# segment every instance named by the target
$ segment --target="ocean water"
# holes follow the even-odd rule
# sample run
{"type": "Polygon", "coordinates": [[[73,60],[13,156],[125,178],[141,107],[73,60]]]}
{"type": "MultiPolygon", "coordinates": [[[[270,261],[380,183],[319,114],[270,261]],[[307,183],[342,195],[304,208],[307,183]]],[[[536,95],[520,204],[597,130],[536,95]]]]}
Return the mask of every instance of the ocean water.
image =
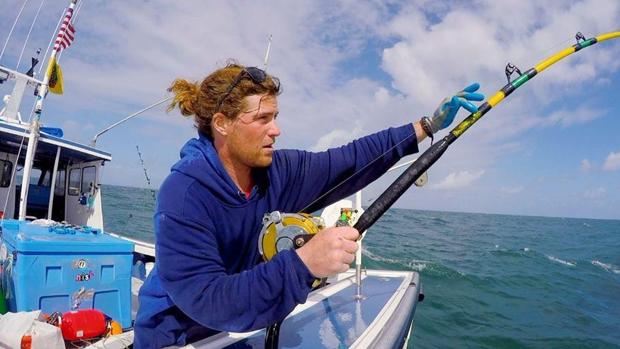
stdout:
{"type": "MultiPolygon", "coordinates": [[[[419,271],[426,299],[418,307],[415,315],[414,330],[408,348],[620,348],[620,221],[460,213],[396,209],[391,209],[370,229],[364,241],[365,268],[419,271]]],[[[154,191],[105,185],[103,205],[106,229],[152,242],[152,215],[154,207],[154,191]]]]}

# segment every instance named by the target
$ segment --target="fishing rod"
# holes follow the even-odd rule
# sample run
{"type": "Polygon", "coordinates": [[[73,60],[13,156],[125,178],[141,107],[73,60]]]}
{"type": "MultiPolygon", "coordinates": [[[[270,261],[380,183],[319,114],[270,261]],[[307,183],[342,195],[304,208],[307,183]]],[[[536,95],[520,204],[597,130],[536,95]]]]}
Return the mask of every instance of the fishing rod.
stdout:
{"type": "Polygon", "coordinates": [[[138,145],[136,145],[136,148],[139,159],[144,173],[145,178],[149,187],[150,187],[151,183],[150,179],[148,175],[147,170],[146,168],[138,145]]]}
{"type": "Polygon", "coordinates": [[[353,227],[360,232],[365,231],[376,222],[413,183],[439,159],[452,143],[461,136],[483,116],[496,106],[517,89],[552,65],[572,54],[597,43],[612,39],[620,38],[620,31],[606,33],[587,40],[579,31],[575,36],[577,43],[550,56],[523,73],[517,67],[510,63],[506,67],[506,75],[509,82],[482,104],[476,113],[472,113],[455,127],[441,140],[432,145],[383,192],[366,210],[359,218],[353,227]],[[510,81],[510,76],[516,72],[519,76],[514,80],[510,81]]]}
{"type": "MultiPolygon", "coordinates": [[[[433,144],[410,166],[370,205],[353,226],[359,232],[364,232],[378,220],[412,184],[416,182],[445,152],[450,146],[483,116],[496,106],[517,89],[552,65],[572,54],[597,43],[616,38],[620,38],[620,31],[611,32],[587,39],[579,31],[575,36],[577,43],[550,56],[523,73],[513,63],[508,63],[505,70],[508,83],[482,104],[476,112],[472,113],[456,126],[441,140],[433,144]],[[519,75],[514,81],[510,78],[515,72],[519,75]]],[[[285,249],[300,248],[324,227],[324,222],[308,214],[302,213],[293,214],[274,211],[265,215],[263,219],[263,227],[259,236],[259,251],[264,260],[269,260],[278,252],[285,249]]],[[[281,321],[267,328],[265,335],[265,349],[274,349],[278,347],[279,332],[281,321]]]]}
{"type": "MultiPolygon", "coordinates": [[[[509,82],[482,104],[476,112],[472,113],[449,132],[447,136],[432,145],[387,188],[364,212],[353,226],[360,233],[365,231],[377,221],[411,185],[421,178],[428,169],[440,158],[450,145],[461,136],[483,116],[496,106],[517,89],[552,65],[576,52],[600,42],[620,37],[620,31],[611,32],[587,39],[580,32],[575,35],[577,43],[554,54],[543,60],[523,74],[514,64],[508,63],[505,72],[509,82]],[[520,76],[511,81],[511,75],[516,73],[520,76]]],[[[299,213],[283,213],[276,211],[264,215],[263,222],[263,227],[259,236],[259,251],[264,260],[270,260],[277,252],[288,249],[296,249],[301,247],[311,239],[313,235],[325,227],[323,222],[304,212],[318,200],[318,198],[299,213]]],[[[355,175],[355,173],[336,186],[340,186],[355,175]]],[[[376,159],[367,164],[362,170],[383,156],[383,154],[376,159]]],[[[327,194],[335,189],[333,187],[327,194]]]]}
{"type": "Polygon", "coordinates": [[[148,174],[143,158],[138,145],[136,145],[136,148],[137,152],[144,174],[148,187],[151,193],[152,198],[155,199],[155,192],[156,191],[151,188],[151,181],[148,174]]]}

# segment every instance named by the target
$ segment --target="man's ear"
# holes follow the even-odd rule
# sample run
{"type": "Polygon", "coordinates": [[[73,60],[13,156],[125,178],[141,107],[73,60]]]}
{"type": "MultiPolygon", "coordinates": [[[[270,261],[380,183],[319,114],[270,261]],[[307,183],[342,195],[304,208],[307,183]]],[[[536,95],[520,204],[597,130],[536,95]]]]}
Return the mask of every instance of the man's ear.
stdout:
{"type": "Polygon", "coordinates": [[[229,121],[232,121],[228,118],[222,113],[218,112],[218,113],[214,114],[212,120],[212,125],[213,131],[218,133],[224,136],[227,136],[231,122],[229,121]]]}

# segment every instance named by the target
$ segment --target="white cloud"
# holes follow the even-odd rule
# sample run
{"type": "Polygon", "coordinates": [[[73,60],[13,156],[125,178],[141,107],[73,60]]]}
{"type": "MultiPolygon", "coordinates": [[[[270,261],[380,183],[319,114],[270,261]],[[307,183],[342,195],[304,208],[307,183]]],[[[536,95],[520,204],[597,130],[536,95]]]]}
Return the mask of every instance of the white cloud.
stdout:
{"type": "Polygon", "coordinates": [[[517,194],[523,191],[524,187],[522,186],[516,186],[514,187],[504,187],[500,188],[500,191],[503,193],[511,195],[516,194],[517,194]]]}
{"type": "MultiPolygon", "coordinates": [[[[452,4],[450,8],[439,14],[439,20],[428,20],[423,5],[413,6],[407,11],[403,11],[387,25],[389,33],[402,39],[384,51],[383,67],[394,77],[396,87],[419,102],[433,104],[437,97],[451,93],[464,86],[474,77],[483,83],[483,89],[487,91],[502,82],[503,68],[509,60],[525,70],[534,65],[537,61],[572,43],[575,27],[587,34],[603,32],[615,27],[618,21],[620,4],[615,1],[590,0],[577,3],[551,3],[542,5],[535,1],[488,1],[479,1],[475,7],[452,4]]],[[[620,63],[614,61],[612,52],[598,52],[568,60],[544,72],[545,78],[537,78],[536,93],[527,93],[532,100],[543,104],[547,99],[569,91],[575,84],[583,84],[608,69],[600,65],[609,62],[614,70],[620,63]],[[561,87],[554,90],[550,86],[561,87]]]]}
{"type": "Polygon", "coordinates": [[[440,183],[430,186],[430,188],[435,189],[453,189],[465,187],[470,185],[484,174],[486,170],[480,170],[475,172],[463,171],[455,172],[451,173],[444,178],[440,183]]]}
{"type": "Polygon", "coordinates": [[[553,125],[558,124],[565,127],[576,124],[586,123],[604,115],[604,111],[599,109],[593,109],[586,107],[580,107],[576,109],[567,110],[565,109],[556,111],[552,113],[547,117],[546,117],[542,123],[544,125],[553,125]]]}
{"type": "MultiPolygon", "coordinates": [[[[503,74],[505,64],[510,61],[525,70],[555,52],[574,43],[574,33],[579,29],[588,37],[616,28],[620,20],[620,2],[615,0],[551,1],[521,0],[458,2],[424,0],[419,2],[298,0],[293,7],[287,0],[227,2],[190,0],[182,2],[154,1],[85,1],[76,26],[78,33],[75,43],[63,54],[61,63],[65,77],[65,96],[49,96],[42,120],[48,125],[58,125],[69,116],[75,121],[66,125],[66,138],[87,141],[101,128],[165,96],[168,85],[176,77],[198,80],[233,56],[242,63],[261,66],[269,34],[274,36],[268,71],[280,77],[285,91],[279,99],[281,136],[277,146],[318,150],[348,142],[358,136],[415,120],[432,113],[441,99],[477,79],[488,97],[507,82],[503,74]]],[[[550,68],[516,92],[476,124],[433,166],[431,178],[445,178],[438,186],[461,185],[475,181],[479,171],[463,171],[459,169],[487,169],[490,177],[498,159],[535,151],[525,134],[533,129],[559,127],[588,123],[607,111],[587,106],[600,106],[585,90],[595,84],[603,90],[614,82],[620,62],[620,45],[611,41],[576,54],[550,68]],[[580,101],[575,110],[567,101],[580,101]]],[[[167,174],[186,138],[196,135],[191,122],[182,118],[176,110],[167,114],[161,106],[101,137],[99,147],[113,154],[115,167],[128,169],[136,164],[135,144],[139,144],[145,158],[154,157],[148,164],[155,186],[167,174]]],[[[26,54],[46,45],[64,5],[47,0],[26,54]]],[[[23,0],[5,0],[0,9],[0,38],[4,38],[23,0]]],[[[1,62],[13,66],[30,23],[18,27],[1,62]]],[[[140,173],[128,175],[109,166],[104,179],[119,184],[144,184],[140,173]]],[[[497,193],[498,184],[485,189],[497,193]]],[[[34,16],[34,4],[25,17],[34,16]]],[[[4,84],[0,86],[0,97],[8,87],[4,84]]],[[[519,188],[504,187],[506,194],[519,188]]],[[[457,121],[467,114],[460,112],[457,121]]]]}
{"type": "MultiPolygon", "coordinates": [[[[615,28],[620,21],[620,3],[612,0],[591,0],[572,2],[500,1],[484,0],[471,4],[425,2],[406,5],[384,28],[384,35],[397,37],[395,43],[383,50],[382,68],[393,78],[393,85],[415,109],[415,113],[432,113],[441,98],[458,90],[474,80],[481,83],[481,90],[488,98],[506,83],[504,68],[507,62],[514,62],[523,72],[550,55],[574,43],[574,33],[579,29],[588,37],[615,28]],[[430,3],[438,5],[429,10],[426,5],[430,3]]],[[[462,168],[494,168],[498,158],[505,158],[523,150],[537,152],[527,144],[526,132],[542,127],[563,127],[586,123],[603,116],[606,110],[586,106],[596,104],[581,97],[588,95],[585,89],[617,70],[620,62],[612,57],[620,55],[619,45],[611,43],[605,49],[576,54],[562,61],[538,75],[495,108],[459,139],[458,146],[451,148],[433,169],[436,174],[438,168],[447,174],[462,168]],[[570,109],[570,98],[581,101],[577,110],[570,109]],[[554,113],[560,106],[564,111],[554,113]]],[[[461,112],[457,117],[459,121],[467,113],[461,112]]]]}
{"type": "Polygon", "coordinates": [[[352,130],[338,129],[333,130],[319,138],[317,142],[314,146],[309,149],[312,151],[323,151],[329,148],[337,146],[344,144],[349,141],[364,135],[360,131],[359,127],[352,130]]]}
{"type": "Polygon", "coordinates": [[[374,96],[377,103],[384,104],[388,102],[390,97],[389,91],[385,88],[384,87],[380,87],[375,93],[374,96]]]}
{"type": "Polygon", "coordinates": [[[593,167],[589,160],[587,159],[583,159],[581,162],[580,167],[583,172],[589,172],[591,171],[593,167]]]}
{"type": "Polygon", "coordinates": [[[587,199],[595,200],[599,200],[605,198],[607,193],[607,189],[603,187],[597,187],[599,188],[590,189],[586,190],[583,194],[583,197],[587,199]]]}
{"type": "Polygon", "coordinates": [[[611,152],[607,157],[604,163],[602,169],[608,171],[614,171],[620,169],[620,152],[611,152]]]}

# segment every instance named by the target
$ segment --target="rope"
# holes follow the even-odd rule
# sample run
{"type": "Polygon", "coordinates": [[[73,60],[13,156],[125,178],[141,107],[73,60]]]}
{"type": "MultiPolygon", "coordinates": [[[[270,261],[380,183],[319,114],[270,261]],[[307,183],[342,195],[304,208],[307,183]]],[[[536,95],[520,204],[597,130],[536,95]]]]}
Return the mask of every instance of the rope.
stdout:
{"type": "MultiPolygon", "coordinates": [[[[27,137],[23,136],[20,144],[14,166],[9,184],[9,189],[13,188],[13,185],[20,157],[22,148],[23,148],[24,141],[27,137]]],[[[7,195],[3,207],[3,212],[7,212],[7,208],[10,195],[7,195]]],[[[35,105],[33,105],[28,122],[29,125],[32,121],[32,117],[34,116],[34,110],[36,103],[35,101],[35,105]]],[[[2,223],[7,215],[3,215],[0,219],[0,223],[2,223]]],[[[17,195],[17,192],[14,194],[17,195]]],[[[15,211],[14,214],[15,216],[15,211]]]]}
{"type": "Polygon", "coordinates": [[[32,22],[28,32],[21,51],[18,60],[15,70],[18,71],[19,66],[28,41],[34,26],[37,20],[42,7],[46,0],[42,0],[40,5],[38,9],[32,22]]]}
{"type": "Polygon", "coordinates": [[[400,141],[388,149],[380,155],[346,178],[334,186],[309,204],[304,207],[300,212],[305,212],[316,203],[328,195],[355,176],[362,172],[371,165],[389,153],[401,144],[416,134],[414,129],[411,134],[400,141]]]}
{"type": "Polygon", "coordinates": [[[65,15],[67,8],[65,8],[61,14],[61,15],[55,28],[52,33],[51,38],[44,55],[41,63],[42,63],[38,70],[37,75],[41,75],[40,74],[44,66],[48,65],[44,64],[48,54],[51,47],[54,42],[56,35],[55,35],[65,15]]]}
{"type": "Polygon", "coordinates": [[[28,2],[30,0],[25,0],[10,30],[4,45],[2,51],[0,51],[0,61],[2,58],[4,53],[12,34],[15,27],[19,19],[20,18],[24,8],[28,2]]]}

